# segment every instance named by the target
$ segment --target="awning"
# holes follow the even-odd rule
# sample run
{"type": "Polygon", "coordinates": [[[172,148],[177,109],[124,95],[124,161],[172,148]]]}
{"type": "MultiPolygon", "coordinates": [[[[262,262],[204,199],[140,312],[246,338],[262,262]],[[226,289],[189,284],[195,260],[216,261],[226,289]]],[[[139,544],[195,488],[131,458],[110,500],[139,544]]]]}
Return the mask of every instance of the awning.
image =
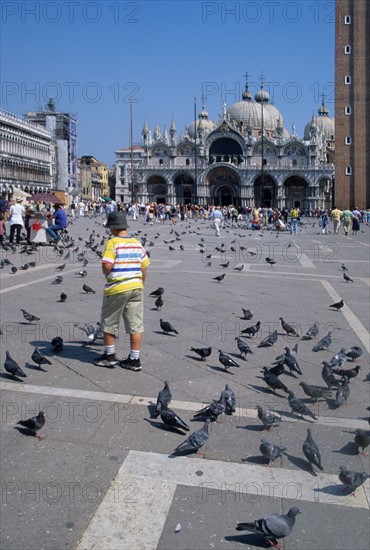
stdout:
{"type": "Polygon", "coordinates": [[[32,195],[16,187],[13,187],[13,193],[15,197],[30,198],[32,195]]]}

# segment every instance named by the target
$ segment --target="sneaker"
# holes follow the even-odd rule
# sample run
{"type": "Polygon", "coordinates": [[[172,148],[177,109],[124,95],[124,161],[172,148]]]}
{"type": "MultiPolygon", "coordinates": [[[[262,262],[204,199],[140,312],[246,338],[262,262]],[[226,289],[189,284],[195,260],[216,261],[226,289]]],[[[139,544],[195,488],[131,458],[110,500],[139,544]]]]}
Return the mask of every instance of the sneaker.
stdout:
{"type": "Polygon", "coordinates": [[[105,352],[101,357],[94,361],[94,365],[103,367],[112,368],[120,362],[116,359],[116,358],[115,354],[113,354],[107,355],[105,352]]]}
{"type": "Polygon", "coordinates": [[[131,359],[129,354],[127,359],[121,361],[120,364],[121,367],[132,371],[141,371],[142,369],[140,359],[131,359]]]}

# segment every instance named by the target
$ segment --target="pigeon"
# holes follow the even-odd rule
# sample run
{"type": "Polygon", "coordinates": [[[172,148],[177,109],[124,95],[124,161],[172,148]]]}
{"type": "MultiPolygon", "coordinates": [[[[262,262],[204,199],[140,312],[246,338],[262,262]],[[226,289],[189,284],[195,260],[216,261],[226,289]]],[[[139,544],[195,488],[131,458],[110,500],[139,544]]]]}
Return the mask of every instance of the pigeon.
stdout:
{"type": "Polygon", "coordinates": [[[242,307],[243,315],[245,317],[242,317],[246,320],[251,320],[253,317],[253,312],[251,310],[247,310],[243,308],[242,307]]]}
{"type": "Polygon", "coordinates": [[[318,398],[324,398],[331,395],[331,393],[330,389],[323,388],[315,385],[310,385],[304,382],[300,382],[299,384],[302,388],[305,394],[310,397],[315,401],[316,403],[318,398]]]}
{"type": "Polygon", "coordinates": [[[84,271],[76,272],[75,275],[78,275],[82,277],[83,278],[84,278],[88,275],[87,271],[83,270],[84,271]]]}
{"type": "Polygon", "coordinates": [[[352,496],[355,492],[358,487],[359,487],[370,477],[368,473],[362,472],[353,471],[344,466],[340,466],[339,480],[344,484],[346,488],[352,489],[352,496]]]}
{"type": "Polygon", "coordinates": [[[283,362],[288,367],[290,372],[295,372],[300,375],[302,375],[302,372],[298,363],[295,357],[292,355],[289,347],[285,347],[285,354],[283,362]]]}
{"type": "Polygon", "coordinates": [[[276,262],[276,261],[268,257],[266,257],[265,260],[268,263],[272,266],[277,263],[276,262]]]}
{"type": "Polygon", "coordinates": [[[225,273],[223,274],[215,277],[211,280],[214,280],[218,282],[220,282],[224,279],[225,275],[225,273]]]}
{"type": "Polygon", "coordinates": [[[159,311],[160,311],[164,304],[162,297],[163,296],[158,296],[155,301],[155,306],[158,312],[159,311]]]}
{"type": "Polygon", "coordinates": [[[284,454],[287,449],[285,447],[281,447],[277,445],[273,444],[269,442],[264,438],[261,439],[261,444],[259,448],[261,454],[269,460],[268,465],[269,466],[275,460],[284,454]]]}
{"type": "Polygon", "coordinates": [[[60,299],[59,301],[63,303],[67,300],[67,294],[63,292],[60,295],[60,299]]]}
{"type": "Polygon", "coordinates": [[[246,335],[250,337],[254,337],[258,332],[260,329],[261,323],[260,321],[256,321],[258,322],[254,325],[247,327],[239,332],[243,335],[246,335]]]}
{"type": "Polygon", "coordinates": [[[221,397],[224,398],[225,402],[225,406],[226,408],[225,413],[231,415],[236,409],[236,399],[234,391],[230,388],[228,384],[226,384],[224,390],[222,390],[221,397]]]}
{"type": "Polygon", "coordinates": [[[104,337],[103,331],[101,327],[101,323],[98,322],[92,333],[88,335],[86,340],[85,345],[90,344],[90,345],[95,343],[95,341],[99,339],[103,339],[104,337]]]}
{"type": "Polygon", "coordinates": [[[345,273],[343,273],[343,279],[347,282],[354,282],[352,278],[350,277],[345,273]]]}
{"type": "Polygon", "coordinates": [[[352,363],[353,362],[361,356],[363,352],[361,347],[357,346],[352,346],[351,349],[346,355],[349,359],[352,359],[352,363]]]}
{"type": "Polygon", "coordinates": [[[163,295],[164,292],[164,288],[160,287],[157,287],[159,288],[149,294],[149,296],[153,296],[156,297],[163,295]]]}
{"type": "Polygon", "coordinates": [[[349,400],[348,399],[350,395],[350,389],[348,384],[348,380],[346,376],[343,376],[340,381],[339,384],[340,387],[342,391],[343,396],[345,400],[349,400]]]}
{"type": "Polygon", "coordinates": [[[52,282],[52,284],[61,284],[63,281],[63,277],[61,276],[57,276],[52,282]]]}
{"type": "Polygon", "coordinates": [[[165,380],[165,384],[163,389],[159,391],[157,398],[156,409],[156,414],[157,416],[161,413],[162,408],[167,406],[171,403],[172,397],[172,395],[169,386],[169,382],[165,380]]]}
{"type": "Polygon", "coordinates": [[[327,335],[322,338],[312,349],[312,351],[316,352],[321,351],[326,349],[331,345],[332,341],[331,336],[332,332],[330,330],[327,335]]]}
{"type": "Polygon", "coordinates": [[[55,352],[60,352],[62,351],[64,346],[64,342],[62,338],[58,336],[52,339],[51,344],[55,352]]]}
{"type": "Polygon", "coordinates": [[[315,441],[313,440],[311,430],[309,427],[307,430],[307,435],[306,439],[303,444],[302,449],[303,453],[308,461],[311,465],[315,465],[317,467],[323,472],[323,468],[321,462],[321,455],[318,447],[315,441]]]}
{"type": "Polygon", "coordinates": [[[23,309],[21,309],[24,318],[31,323],[34,321],[40,321],[40,318],[37,317],[29,313],[23,309]]]}
{"type": "Polygon", "coordinates": [[[259,348],[264,347],[270,347],[275,343],[276,343],[278,336],[277,330],[276,329],[273,333],[269,334],[266,338],[262,340],[258,346],[259,348]]]}
{"type": "Polygon", "coordinates": [[[33,432],[36,437],[40,439],[44,439],[45,435],[37,433],[45,424],[45,418],[44,411],[40,411],[37,416],[30,418],[26,420],[21,420],[16,424],[19,424],[25,427],[33,432]]]}
{"type": "Polygon", "coordinates": [[[260,419],[264,426],[264,430],[262,431],[268,431],[274,426],[278,426],[277,419],[271,412],[266,409],[261,405],[257,405],[257,414],[259,419],[260,419]]]}
{"type": "Polygon", "coordinates": [[[365,451],[365,449],[369,446],[370,442],[370,437],[369,433],[365,431],[360,429],[356,429],[356,434],[354,439],[354,443],[356,447],[357,453],[357,454],[361,454],[365,456],[369,456],[368,455],[365,451]],[[362,452],[360,452],[360,448],[362,448],[362,452]]]}
{"type": "Polygon", "coordinates": [[[286,515],[272,515],[256,520],[251,523],[238,523],[236,529],[239,531],[247,531],[264,535],[271,546],[279,547],[277,540],[284,538],[291,534],[293,527],[294,527],[296,515],[301,514],[301,513],[297,507],[292,507],[286,515]]]}
{"type": "Polygon", "coordinates": [[[6,358],[4,363],[4,367],[6,371],[14,377],[27,377],[27,376],[19,366],[17,362],[13,359],[12,358],[9,351],[6,351],[6,358]]]}
{"type": "Polygon", "coordinates": [[[344,263],[341,264],[341,269],[344,271],[348,271],[347,267],[344,265],[344,263]]]}
{"type": "Polygon", "coordinates": [[[167,333],[171,333],[172,332],[176,334],[178,334],[178,331],[168,322],[161,319],[160,320],[160,326],[163,332],[167,333]]]}
{"type": "Polygon", "coordinates": [[[23,264],[18,268],[21,270],[28,270],[29,268],[29,264],[27,263],[23,264]]]}
{"type": "Polygon", "coordinates": [[[321,363],[323,364],[323,368],[321,374],[324,381],[327,385],[329,389],[333,387],[338,387],[340,383],[339,379],[335,377],[335,375],[330,366],[325,360],[321,363]]]}
{"type": "Polygon", "coordinates": [[[84,283],[82,289],[87,293],[91,293],[95,294],[96,293],[95,290],[94,290],[89,286],[85,284],[84,283]]]}
{"type": "Polygon", "coordinates": [[[286,323],[282,317],[278,317],[281,322],[282,327],[288,336],[291,335],[297,337],[298,335],[298,334],[290,324],[286,323]]]}
{"type": "Polygon", "coordinates": [[[227,261],[227,262],[219,264],[221,266],[219,267],[227,268],[229,266],[230,262],[231,261],[227,261]]]}
{"type": "Polygon", "coordinates": [[[40,353],[38,347],[35,347],[34,351],[32,354],[31,359],[40,367],[42,366],[40,365],[46,364],[51,365],[52,363],[44,356],[40,353]]]}
{"type": "Polygon", "coordinates": [[[226,371],[227,371],[232,367],[240,367],[240,365],[233,360],[230,356],[226,354],[220,349],[219,350],[219,362],[224,366],[225,370],[226,371]]]}
{"type": "Polygon", "coordinates": [[[309,340],[314,338],[318,335],[319,331],[319,328],[317,323],[315,322],[308,330],[304,336],[303,335],[302,340],[309,340]]]}
{"type": "Polygon", "coordinates": [[[226,410],[226,397],[222,391],[219,401],[213,401],[213,402],[194,414],[194,418],[205,418],[209,417],[213,421],[217,421],[218,417],[223,414],[226,410]]]}
{"type": "Polygon", "coordinates": [[[205,423],[202,428],[196,430],[182,443],[175,449],[174,453],[180,453],[186,451],[195,451],[199,452],[200,449],[205,445],[208,440],[209,432],[209,425],[211,421],[211,418],[206,418],[205,423]]]}
{"type": "Polygon", "coordinates": [[[357,366],[351,369],[341,369],[335,370],[335,374],[342,376],[344,376],[350,379],[357,377],[361,368],[361,366],[357,365],[357,366]]]}
{"type": "Polygon", "coordinates": [[[11,271],[14,275],[18,270],[17,267],[13,266],[11,267],[11,271]]]}
{"type": "Polygon", "coordinates": [[[237,337],[235,337],[239,351],[242,358],[246,358],[246,357],[248,353],[253,354],[253,353],[249,346],[239,338],[237,337]]]}
{"type": "Polygon", "coordinates": [[[337,388],[336,395],[335,399],[331,406],[332,406],[333,409],[337,409],[341,406],[346,402],[346,399],[343,393],[343,391],[341,386],[340,384],[337,388]]]}
{"type": "Polygon", "coordinates": [[[160,415],[161,419],[162,419],[163,423],[169,426],[185,430],[186,431],[190,431],[189,427],[175,412],[166,405],[162,404],[160,415]]]}
{"type": "Polygon", "coordinates": [[[277,376],[270,372],[268,368],[267,367],[263,367],[262,371],[260,371],[264,373],[264,380],[268,386],[272,388],[274,392],[277,389],[283,390],[286,394],[289,391],[286,385],[281,382],[277,376]]]}
{"type": "Polygon", "coordinates": [[[242,265],[239,265],[232,269],[235,271],[239,271],[239,272],[243,270],[244,268],[244,264],[240,264],[242,265]]]}
{"type": "Polygon", "coordinates": [[[203,361],[206,361],[206,358],[210,356],[212,352],[212,347],[204,348],[195,348],[191,347],[190,350],[200,356],[203,361]]]}
{"type": "Polygon", "coordinates": [[[81,324],[75,323],[74,326],[85,332],[86,335],[89,336],[94,333],[95,329],[94,325],[93,325],[89,323],[81,324]]]}
{"type": "Polygon", "coordinates": [[[63,271],[66,266],[66,263],[65,263],[61,265],[60,265],[55,268],[55,270],[62,271],[63,271]]]}
{"type": "Polygon", "coordinates": [[[289,404],[292,410],[296,413],[297,413],[303,417],[303,415],[309,416],[313,418],[315,420],[317,420],[316,416],[312,413],[304,403],[299,398],[295,397],[294,393],[290,390],[288,390],[288,396],[289,404]]]}
{"type": "Polygon", "coordinates": [[[341,299],[340,301],[332,304],[327,307],[335,309],[338,311],[344,306],[344,301],[341,299]]]}
{"type": "Polygon", "coordinates": [[[334,356],[333,357],[330,362],[330,366],[334,369],[338,369],[339,368],[347,361],[347,357],[345,352],[345,348],[341,348],[340,352],[334,356]]]}

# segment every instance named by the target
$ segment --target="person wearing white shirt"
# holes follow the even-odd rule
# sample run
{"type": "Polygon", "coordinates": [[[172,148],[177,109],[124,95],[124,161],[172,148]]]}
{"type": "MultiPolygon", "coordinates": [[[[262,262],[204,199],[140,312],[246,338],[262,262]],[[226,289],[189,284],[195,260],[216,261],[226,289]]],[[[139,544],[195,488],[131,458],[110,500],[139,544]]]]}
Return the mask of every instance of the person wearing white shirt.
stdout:
{"type": "Polygon", "coordinates": [[[13,243],[14,235],[16,232],[16,244],[19,245],[20,243],[20,237],[22,228],[24,228],[24,224],[25,208],[21,205],[23,198],[17,198],[15,203],[10,208],[10,215],[9,220],[10,224],[9,244],[12,245],[13,243]]]}
{"type": "Polygon", "coordinates": [[[214,227],[216,231],[216,236],[220,237],[220,225],[224,218],[218,206],[214,210],[213,208],[210,218],[213,221],[214,227]]]}

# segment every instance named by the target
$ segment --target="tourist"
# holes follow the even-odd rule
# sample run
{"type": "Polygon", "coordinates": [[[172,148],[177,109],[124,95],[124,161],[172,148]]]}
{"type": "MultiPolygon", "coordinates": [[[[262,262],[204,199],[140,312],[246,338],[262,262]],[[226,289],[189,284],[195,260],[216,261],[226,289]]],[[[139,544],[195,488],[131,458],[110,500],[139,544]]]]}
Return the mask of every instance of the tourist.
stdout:
{"type": "Polygon", "coordinates": [[[216,206],[212,211],[210,218],[213,222],[213,225],[215,229],[216,233],[215,233],[217,237],[220,237],[220,226],[224,218],[220,210],[220,207],[216,206]]]}
{"type": "Polygon", "coordinates": [[[297,208],[295,207],[293,207],[290,212],[290,224],[291,234],[297,235],[297,228],[299,213],[297,208]]]}
{"type": "Polygon", "coordinates": [[[331,219],[333,222],[333,230],[334,234],[338,234],[341,223],[342,211],[335,206],[334,206],[331,212],[331,219]]]}
{"type": "Polygon", "coordinates": [[[353,218],[354,217],[352,212],[350,211],[348,207],[347,207],[343,210],[342,215],[343,226],[345,235],[346,237],[348,234],[350,225],[353,218]]]}
{"type": "Polygon", "coordinates": [[[63,206],[59,204],[55,204],[54,207],[54,214],[53,212],[54,223],[46,228],[46,234],[52,238],[51,244],[56,244],[59,239],[58,235],[55,231],[61,231],[67,227],[68,223],[67,215],[63,209],[63,206]]]}
{"type": "Polygon", "coordinates": [[[321,215],[320,223],[323,235],[326,234],[327,236],[328,232],[328,227],[330,219],[328,214],[327,210],[324,210],[321,215]]]}
{"type": "Polygon", "coordinates": [[[119,362],[116,358],[115,341],[119,334],[120,320],[123,316],[126,332],[130,334],[130,352],[128,358],[120,362],[120,367],[134,371],[141,371],[140,353],[143,331],[143,292],[146,275],[146,270],[149,265],[150,261],[144,248],[138,240],[128,235],[127,230],[127,219],[125,213],[116,211],[109,214],[106,225],[113,237],[108,240],[102,259],[102,271],[106,278],[101,317],[101,325],[103,330],[105,351],[101,357],[94,361],[94,365],[112,368],[119,362]]]}
{"type": "Polygon", "coordinates": [[[9,218],[10,226],[9,245],[13,245],[14,235],[16,232],[16,244],[19,245],[20,243],[20,239],[21,231],[24,226],[25,209],[21,203],[23,199],[19,197],[16,199],[16,203],[10,207],[10,216],[9,218]]]}

